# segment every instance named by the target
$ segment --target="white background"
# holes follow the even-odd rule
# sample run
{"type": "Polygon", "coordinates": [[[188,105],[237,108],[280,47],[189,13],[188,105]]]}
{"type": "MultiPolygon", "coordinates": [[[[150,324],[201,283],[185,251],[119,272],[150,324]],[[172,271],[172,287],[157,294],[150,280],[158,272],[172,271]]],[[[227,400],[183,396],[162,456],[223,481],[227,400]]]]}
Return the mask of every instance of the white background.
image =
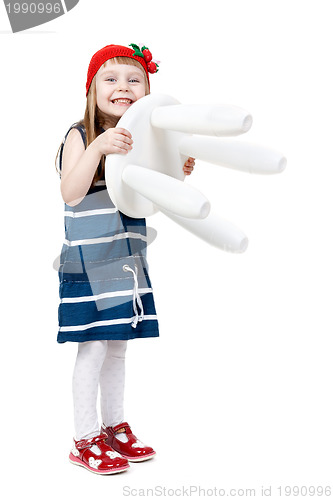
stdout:
{"type": "Polygon", "coordinates": [[[329,1],[209,0],[198,3],[187,1],[82,1],[66,15],[45,25],[12,35],[3,5],[0,9],[1,93],[2,243],[2,357],[2,412],[1,461],[12,492],[5,498],[74,498],[122,498],[125,485],[138,495],[140,488],[164,487],[176,496],[178,487],[254,489],[259,497],[262,487],[272,486],[272,496],[277,498],[279,485],[333,485],[332,468],[332,250],[332,31],[329,1]],[[132,465],[127,473],[102,478],[70,464],[67,459],[73,433],[71,379],[76,352],[76,344],[57,345],[58,277],[51,265],[61,250],[63,235],[63,206],[53,160],[66,129],[84,114],[86,69],[93,53],[108,43],[130,44],[143,42],[161,62],[159,74],[151,76],[151,91],[167,93],[186,103],[222,103],[239,105],[250,112],[255,120],[244,140],[281,150],[288,159],[287,169],[279,176],[255,176],[232,171],[197,161],[195,172],[185,181],[200,189],[210,199],[213,209],[243,229],[249,237],[249,248],[242,256],[221,252],[196,239],[158,213],[147,222],[158,231],[158,239],[149,247],[149,261],[160,325],[160,338],[131,342],[127,354],[126,418],[139,438],[156,448],[158,455],[150,462],[132,465]]]}

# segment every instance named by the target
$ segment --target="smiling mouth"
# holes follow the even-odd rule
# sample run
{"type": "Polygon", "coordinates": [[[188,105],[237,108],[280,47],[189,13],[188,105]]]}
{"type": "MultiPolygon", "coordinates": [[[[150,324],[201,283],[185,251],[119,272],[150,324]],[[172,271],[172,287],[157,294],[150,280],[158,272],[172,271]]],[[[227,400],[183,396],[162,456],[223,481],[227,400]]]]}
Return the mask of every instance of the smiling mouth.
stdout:
{"type": "Polygon", "coordinates": [[[131,99],[119,98],[120,99],[115,99],[111,101],[113,104],[128,105],[132,104],[133,101],[131,99]]]}

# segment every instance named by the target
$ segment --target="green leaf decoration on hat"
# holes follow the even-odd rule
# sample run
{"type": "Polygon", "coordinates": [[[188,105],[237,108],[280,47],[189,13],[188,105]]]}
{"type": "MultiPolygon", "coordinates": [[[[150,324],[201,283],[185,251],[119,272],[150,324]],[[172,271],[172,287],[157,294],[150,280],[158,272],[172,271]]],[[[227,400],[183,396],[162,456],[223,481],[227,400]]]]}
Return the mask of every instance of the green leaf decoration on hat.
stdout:
{"type": "Polygon", "coordinates": [[[129,46],[131,46],[134,50],[133,56],[134,55],[144,58],[144,56],[139,46],[135,44],[129,44],[129,46]]]}

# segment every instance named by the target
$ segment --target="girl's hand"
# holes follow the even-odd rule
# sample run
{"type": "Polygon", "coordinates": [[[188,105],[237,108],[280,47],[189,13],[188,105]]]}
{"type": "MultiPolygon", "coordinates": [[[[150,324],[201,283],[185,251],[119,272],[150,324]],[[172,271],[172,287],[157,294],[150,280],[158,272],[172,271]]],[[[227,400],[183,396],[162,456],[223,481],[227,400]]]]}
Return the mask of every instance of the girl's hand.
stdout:
{"type": "Polygon", "coordinates": [[[133,141],[130,132],[125,129],[121,128],[109,128],[95,139],[96,145],[99,149],[100,153],[106,155],[115,153],[120,154],[127,154],[132,148],[133,141]]]}
{"type": "Polygon", "coordinates": [[[195,159],[191,157],[189,157],[187,161],[186,161],[184,165],[183,170],[185,174],[186,175],[190,175],[192,172],[194,168],[195,163],[195,159]]]}

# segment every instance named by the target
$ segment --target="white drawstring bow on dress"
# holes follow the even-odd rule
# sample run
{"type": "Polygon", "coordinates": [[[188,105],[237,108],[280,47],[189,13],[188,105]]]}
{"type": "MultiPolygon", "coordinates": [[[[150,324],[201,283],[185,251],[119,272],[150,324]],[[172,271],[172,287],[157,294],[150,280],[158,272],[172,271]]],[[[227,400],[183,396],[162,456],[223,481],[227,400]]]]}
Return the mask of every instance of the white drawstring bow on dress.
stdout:
{"type": "Polygon", "coordinates": [[[122,269],[126,272],[131,272],[133,275],[134,282],[133,293],[133,308],[135,315],[135,317],[131,325],[134,328],[136,328],[137,324],[143,320],[144,315],[144,311],[142,302],[138,289],[138,279],[137,277],[138,273],[138,269],[136,265],[135,266],[135,271],[128,265],[124,265],[122,269]],[[140,313],[138,312],[138,308],[140,309],[140,313]]]}

